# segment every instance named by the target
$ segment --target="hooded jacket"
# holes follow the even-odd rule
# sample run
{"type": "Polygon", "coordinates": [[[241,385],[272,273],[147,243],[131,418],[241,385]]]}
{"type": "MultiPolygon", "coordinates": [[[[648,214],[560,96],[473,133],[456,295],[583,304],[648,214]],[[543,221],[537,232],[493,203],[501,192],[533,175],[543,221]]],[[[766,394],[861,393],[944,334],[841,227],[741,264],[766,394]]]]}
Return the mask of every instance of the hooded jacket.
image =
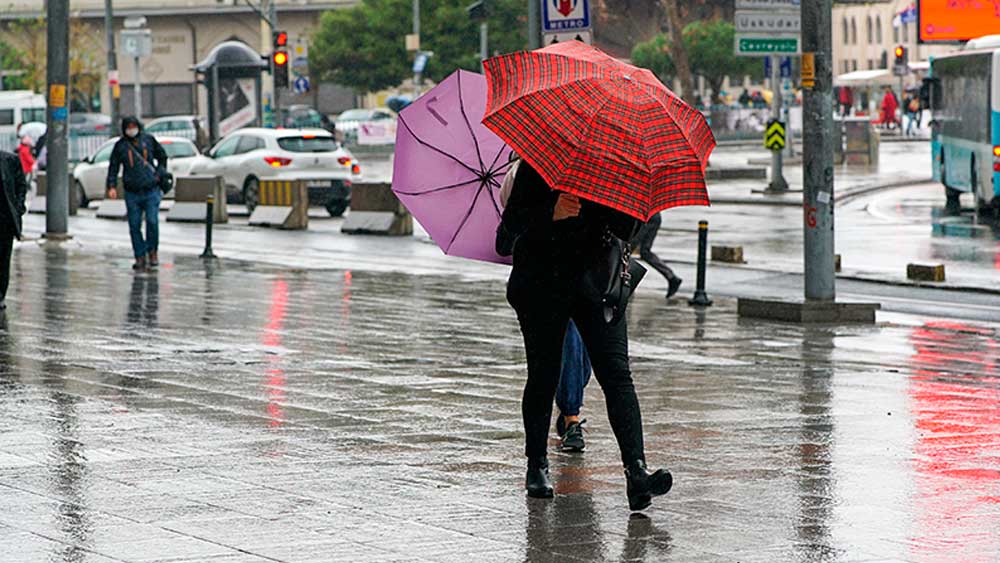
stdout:
{"type": "Polygon", "coordinates": [[[19,157],[12,153],[0,151],[0,188],[3,192],[0,204],[4,208],[0,210],[0,220],[4,223],[11,220],[11,224],[0,224],[0,229],[9,229],[18,239],[22,235],[22,215],[26,212],[25,203],[25,198],[28,188],[19,157]]]}
{"type": "Polygon", "coordinates": [[[123,118],[121,126],[122,135],[113,147],[109,162],[107,185],[108,189],[116,188],[119,168],[121,168],[124,189],[128,192],[140,193],[159,189],[158,178],[167,168],[167,156],[165,151],[155,138],[145,133],[139,120],[132,116],[123,118]],[[139,129],[139,134],[134,138],[130,138],[124,133],[130,125],[136,125],[139,129]]]}

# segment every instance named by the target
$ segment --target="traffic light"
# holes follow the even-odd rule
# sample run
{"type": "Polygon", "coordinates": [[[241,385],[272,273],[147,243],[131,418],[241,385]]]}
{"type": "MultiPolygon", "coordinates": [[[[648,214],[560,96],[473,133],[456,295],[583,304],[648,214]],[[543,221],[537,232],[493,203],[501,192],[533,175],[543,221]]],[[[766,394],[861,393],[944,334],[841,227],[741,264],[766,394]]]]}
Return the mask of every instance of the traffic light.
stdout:
{"type": "Polygon", "coordinates": [[[895,62],[896,65],[903,65],[906,61],[906,49],[903,45],[899,45],[894,48],[895,62]]]}
{"type": "Polygon", "coordinates": [[[287,45],[288,40],[288,36],[287,32],[283,31],[274,31],[272,34],[273,42],[273,46],[275,50],[284,49],[287,45]]]}
{"type": "Polygon", "coordinates": [[[288,65],[289,57],[286,51],[280,50],[274,52],[271,59],[274,84],[274,88],[287,88],[289,84],[289,74],[288,65]]]}

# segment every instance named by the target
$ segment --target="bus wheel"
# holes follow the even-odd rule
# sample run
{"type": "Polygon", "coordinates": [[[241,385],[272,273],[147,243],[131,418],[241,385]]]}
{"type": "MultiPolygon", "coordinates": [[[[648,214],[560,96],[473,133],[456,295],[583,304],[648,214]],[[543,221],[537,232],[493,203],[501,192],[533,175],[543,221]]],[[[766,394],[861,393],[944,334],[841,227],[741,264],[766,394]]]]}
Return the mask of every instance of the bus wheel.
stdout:
{"type": "Polygon", "coordinates": [[[946,203],[945,210],[948,215],[959,215],[961,212],[960,196],[962,192],[959,190],[946,186],[945,187],[946,203]]]}

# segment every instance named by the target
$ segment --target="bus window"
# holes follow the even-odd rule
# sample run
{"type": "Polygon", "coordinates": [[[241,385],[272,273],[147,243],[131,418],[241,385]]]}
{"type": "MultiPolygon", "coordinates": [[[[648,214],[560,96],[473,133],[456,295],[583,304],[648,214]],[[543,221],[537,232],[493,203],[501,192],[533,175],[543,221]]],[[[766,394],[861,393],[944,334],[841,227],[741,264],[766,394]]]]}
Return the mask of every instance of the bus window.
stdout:
{"type": "Polygon", "coordinates": [[[940,105],[934,106],[934,118],[941,126],[940,133],[945,136],[986,144],[991,143],[990,135],[989,102],[989,78],[991,74],[991,53],[983,53],[937,59],[933,64],[933,74],[940,82],[940,105]]]}

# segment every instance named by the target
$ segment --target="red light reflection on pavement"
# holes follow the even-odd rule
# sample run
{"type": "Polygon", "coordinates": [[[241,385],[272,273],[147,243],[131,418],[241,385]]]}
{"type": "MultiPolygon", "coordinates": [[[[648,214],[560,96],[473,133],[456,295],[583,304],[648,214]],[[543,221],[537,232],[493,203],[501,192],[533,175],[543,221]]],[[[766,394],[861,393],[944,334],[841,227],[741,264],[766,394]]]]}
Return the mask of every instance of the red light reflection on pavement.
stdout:
{"type": "Polygon", "coordinates": [[[910,360],[913,371],[909,388],[917,434],[913,458],[918,495],[915,501],[915,537],[910,538],[910,547],[920,561],[971,561],[986,560],[1000,553],[1000,410],[1000,332],[992,328],[953,322],[930,322],[914,330],[910,338],[916,352],[910,360]]]}
{"type": "MultiPolygon", "coordinates": [[[[270,367],[266,371],[265,387],[268,400],[266,408],[271,427],[277,427],[282,425],[284,417],[281,405],[284,401],[286,396],[285,389],[286,377],[281,364],[283,360],[282,356],[276,353],[267,353],[266,359],[270,367]]],[[[286,316],[289,290],[287,282],[281,279],[273,281],[271,289],[271,301],[268,317],[268,322],[262,337],[262,345],[271,348],[280,348],[282,344],[282,333],[284,322],[286,316]]]]}

